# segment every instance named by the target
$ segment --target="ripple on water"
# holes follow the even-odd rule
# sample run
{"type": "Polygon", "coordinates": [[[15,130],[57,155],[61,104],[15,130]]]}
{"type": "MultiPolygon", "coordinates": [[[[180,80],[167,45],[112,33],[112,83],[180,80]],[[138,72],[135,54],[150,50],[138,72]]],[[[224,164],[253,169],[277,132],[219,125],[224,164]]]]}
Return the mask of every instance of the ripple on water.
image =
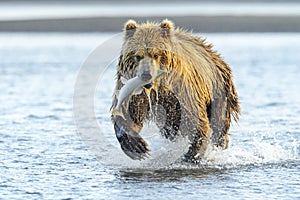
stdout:
{"type": "Polygon", "coordinates": [[[134,196],[140,199],[168,198],[173,199],[251,199],[297,199],[300,195],[299,175],[300,170],[299,117],[300,109],[299,98],[299,69],[300,58],[297,54],[300,50],[300,34],[208,34],[208,38],[232,66],[234,78],[241,101],[243,112],[239,125],[232,124],[229,148],[224,152],[210,147],[205,159],[198,165],[182,163],[180,159],[187,146],[187,140],[181,140],[174,144],[162,138],[155,127],[146,127],[141,134],[149,142],[152,157],[144,161],[132,161],[124,155],[115,137],[113,128],[110,121],[109,110],[114,81],[114,70],[109,70],[103,76],[103,82],[95,94],[95,112],[102,132],[98,132],[92,127],[86,127],[88,138],[77,136],[72,116],[72,108],[74,85],[80,64],[85,60],[91,50],[108,35],[98,34],[0,34],[0,80],[0,165],[0,199],[126,199],[134,196]]]}

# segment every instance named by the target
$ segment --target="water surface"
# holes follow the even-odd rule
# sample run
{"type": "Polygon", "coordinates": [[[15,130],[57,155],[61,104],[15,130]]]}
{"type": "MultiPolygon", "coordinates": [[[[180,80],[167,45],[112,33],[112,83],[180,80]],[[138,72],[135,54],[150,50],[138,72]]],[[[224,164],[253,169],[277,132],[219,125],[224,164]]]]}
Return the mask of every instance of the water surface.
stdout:
{"type": "Polygon", "coordinates": [[[239,124],[233,124],[230,133],[230,144],[228,150],[222,151],[211,150],[207,153],[205,161],[200,165],[172,164],[173,160],[181,156],[179,151],[174,151],[184,145],[184,141],[173,144],[161,138],[156,127],[151,124],[144,129],[142,133],[149,143],[153,153],[151,159],[142,162],[129,160],[122,152],[115,138],[109,116],[109,110],[114,81],[113,76],[115,69],[109,68],[99,82],[95,97],[95,112],[102,132],[97,152],[84,143],[78,133],[73,118],[73,104],[74,87],[80,67],[91,51],[113,34],[0,34],[0,191],[0,199],[124,199],[128,198],[153,199],[195,198],[208,199],[224,198],[229,199],[300,199],[300,143],[300,96],[299,92],[300,86],[300,34],[205,34],[209,42],[215,43],[215,47],[232,67],[234,79],[241,100],[242,114],[239,124]]]}

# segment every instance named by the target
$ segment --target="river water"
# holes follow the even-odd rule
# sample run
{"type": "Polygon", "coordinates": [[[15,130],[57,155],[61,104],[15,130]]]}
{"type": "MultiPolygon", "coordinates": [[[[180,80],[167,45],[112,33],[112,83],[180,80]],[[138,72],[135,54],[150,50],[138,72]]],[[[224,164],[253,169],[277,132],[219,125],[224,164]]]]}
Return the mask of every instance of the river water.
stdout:
{"type": "Polygon", "coordinates": [[[230,145],[226,151],[209,150],[204,161],[199,166],[172,162],[180,157],[187,141],[179,141],[174,144],[163,139],[154,125],[150,124],[143,129],[142,133],[148,142],[153,153],[151,158],[143,162],[129,160],[121,150],[115,138],[109,116],[109,110],[114,81],[115,68],[108,67],[99,81],[95,94],[95,114],[97,122],[102,131],[100,135],[92,134],[96,142],[93,147],[85,139],[74,119],[73,100],[75,85],[82,65],[94,49],[113,36],[113,34],[58,34],[0,33],[0,199],[125,199],[129,198],[146,199],[215,199],[219,198],[230,199],[300,199],[300,74],[300,34],[285,33],[245,34],[204,34],[208,41],[213,43],[216,49],[232,67],[234,79],[241,102],[242,116],[238,124],[233,123],[230,133],[230,145]]]}

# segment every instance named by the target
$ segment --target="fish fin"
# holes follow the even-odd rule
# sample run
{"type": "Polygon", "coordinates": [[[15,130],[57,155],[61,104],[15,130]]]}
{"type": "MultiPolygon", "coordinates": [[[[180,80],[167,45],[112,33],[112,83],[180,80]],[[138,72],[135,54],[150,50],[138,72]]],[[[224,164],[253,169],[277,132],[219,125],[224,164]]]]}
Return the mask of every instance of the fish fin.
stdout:
{"type": "Polygon", "coordinates": [[[121,77],[120,79],[122,84],[124,84],[125,85],[128,81],[125,77],[121,77]]]}
{"type": "Polygon", "coordinates": [[[135,89],[133,93],[135,95],[141,94],[143,90],[143,88],[141,87],[139,87],[135,89]]]}
{"type": "Polygon", "coordinates": [[[126,120],[122,112],[116,109],[113,109],[112,114],[112,115],[116,116],[120,116],[125,120],[126,120]]]}
{"type": "Polygon", "coordinates": [[[117,90],[116,89],[115,94],[117,100],[118,98],[120,91],[121,90],[117,90]]]}
{"type": "Polygon", "coordinates": [[[165,73],[167,72],[164,70],[159,70],[158,69],[157,78],[164,74],[165,73]]]}

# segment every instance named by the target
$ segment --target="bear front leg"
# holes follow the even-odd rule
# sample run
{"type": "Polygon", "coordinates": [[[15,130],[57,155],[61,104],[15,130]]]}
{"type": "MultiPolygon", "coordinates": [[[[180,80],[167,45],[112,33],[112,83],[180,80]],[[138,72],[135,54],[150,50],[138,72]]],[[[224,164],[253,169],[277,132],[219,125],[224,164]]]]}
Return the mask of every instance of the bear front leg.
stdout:
{"type": "MultiPolygon", "coordinates": [[[[161,134],[166,138],[172,141],[174,141],[175,140],[179,130],[182,116],[180,103],[176,96],[171,92],[165,89],[158,91],[158,101],[157,103],[159,106],[155,113],[156,117],[156,123],[160,129],[161,134]],[[165,124],[160,124],[163,123],[165,124]]],[[[156,99],[155,97],[151,99],[156,99]]]]}
{"type": "Polygon", "coordinates": [[[136,160],[140,160],[144,159],[148,157],[150,151],[147,143],[139,134],[143,126],[143,123],[149,109],[149,102],[146,95],[144,91],[139,95],[133,95],[127,104],[121,108],[124,115],[125,119],[120,116],[112,116],[112,119],[116,136],[124,153],[132,159],[136,160]]]}
{"type": "Polygon", "coordinates": [[[132,159],[135,160],[140,160],[144,159],[148,157],[150,151],[148,145],[145,141],[139,134],[140,131],[142,127],[137,125],[128,123],[128,122],[121,117],[117,116],[115,121],[114,124],[114,128],[116,136],[124,153],[132,159]]]}

